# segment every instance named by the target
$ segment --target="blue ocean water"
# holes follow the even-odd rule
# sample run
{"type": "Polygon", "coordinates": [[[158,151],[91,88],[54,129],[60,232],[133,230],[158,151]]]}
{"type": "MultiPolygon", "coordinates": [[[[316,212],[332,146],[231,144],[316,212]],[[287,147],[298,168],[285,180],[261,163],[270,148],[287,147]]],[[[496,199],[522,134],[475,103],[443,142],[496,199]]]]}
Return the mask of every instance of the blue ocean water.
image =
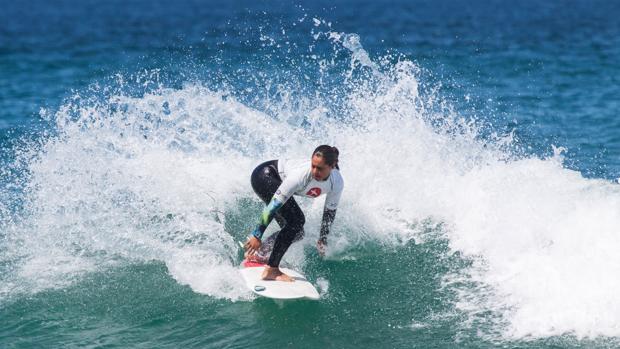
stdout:
{"type": "Polygon", "coordinates": [[[0,191],[0,346],[9,348],[36,347],[399,347],[440,348],[525,347],[616,347],[620,336],[619,256],[620,206],[620,3],[612,1],[410,1],[226,2],[196,1],[42,1],[0,2],[0,144],[2,165],[0,191]],[[318,143],[338,144],[347,186],[326,260],[312,249],[322,208],[306,201],[308,237],[288,252],[286,262],[302,271],[322,289],[323,301],[280,303],[255,298],[242,287],[235,269],[241,259],[235,240],[244,239],[262,206],[249,188],[248,177],[253,166],[267,158],[304,156],[318,143]]]}

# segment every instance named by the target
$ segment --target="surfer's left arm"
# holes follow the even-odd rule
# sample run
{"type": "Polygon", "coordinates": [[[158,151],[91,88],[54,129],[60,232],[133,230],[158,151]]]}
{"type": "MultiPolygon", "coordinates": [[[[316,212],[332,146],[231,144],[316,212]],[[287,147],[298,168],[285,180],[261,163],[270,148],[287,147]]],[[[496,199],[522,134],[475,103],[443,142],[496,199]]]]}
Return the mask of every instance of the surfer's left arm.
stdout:
{"type": "Polygon", "coordinates": [[[320,232],[320,236],[317,242],[317,248],[320,254],[324,255],[327,242],[327,237],[330,231],[331,226],[335,218],[336,214],[336,209],[330,210],[332,209],[325,208],[323,214],[320,232]]]}
{"type": "Polygon", "coordinates": [[[327,243],[327,237],[330,231],[333,222],[334,222],[336,214],[336,210],[342,193],[344,185],[342,179],[335,184],[336,190],[329,192],[326,199],[323,214],[319,238],[317,242],[317,248],[320,255],[324,256],[327,243]]]}

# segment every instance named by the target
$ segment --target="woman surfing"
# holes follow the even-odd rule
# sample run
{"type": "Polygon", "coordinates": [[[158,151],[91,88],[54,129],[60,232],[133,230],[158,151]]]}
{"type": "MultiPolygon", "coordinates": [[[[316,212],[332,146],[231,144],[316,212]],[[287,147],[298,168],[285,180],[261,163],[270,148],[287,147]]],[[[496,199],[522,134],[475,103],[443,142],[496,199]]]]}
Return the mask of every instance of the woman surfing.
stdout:
{"type": "Polygon", "coordinates": [[[338,203],[344,186],[344,182],[338,168],[338,148],[327,145],[320,145],[313,152],[310,160],[299,164],[283,160],[273,160],[265,162],[256,167],[251,176],[251,183],[254,191],[267,205],[262,212],[258,223],[245,244],[246,259],[266,263],[262,276],[263,280],[294,281],[291,277],[283,273],[279,268],[280,261],[292,243],[303,238],[305,217],[292,195],[314,198],[326,193],[326,198],[317,248],[322,256],[327,244],[327,236],[334,220],[338,203]],[[261,239],[267,227],[274,218],[282,230],[270,236],[264,243],[261,239]]]}

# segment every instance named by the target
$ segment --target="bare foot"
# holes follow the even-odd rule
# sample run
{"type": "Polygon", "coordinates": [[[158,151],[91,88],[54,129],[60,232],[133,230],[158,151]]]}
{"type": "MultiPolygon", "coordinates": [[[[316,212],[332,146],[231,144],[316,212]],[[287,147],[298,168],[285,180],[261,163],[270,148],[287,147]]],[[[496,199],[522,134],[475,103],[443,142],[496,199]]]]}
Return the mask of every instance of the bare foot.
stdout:
{"type": "Polygon", "coordinates": [[[293,282],[294,280],[293,278],[288,275],[283,273],[278,267],[274,267],[266,266],[262,274],[262,279],[265,280],[271,280],[280,281],[293,282]]]}

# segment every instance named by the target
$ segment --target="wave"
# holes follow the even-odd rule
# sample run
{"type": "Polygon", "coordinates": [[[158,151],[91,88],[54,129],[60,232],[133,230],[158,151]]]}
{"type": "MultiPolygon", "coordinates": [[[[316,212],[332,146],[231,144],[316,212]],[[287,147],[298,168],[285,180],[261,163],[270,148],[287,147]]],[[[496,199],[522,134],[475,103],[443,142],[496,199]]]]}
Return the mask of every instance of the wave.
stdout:
{"type": "MultiPolygon", "coordinates": [[[[327,143],[339,146],[346,187],[332,237],[331,258],[347,258],[347,251],[368,241],[382,245],[423,244],[435,238],[448,239],[451,250],[472,262],[466,270],[444,275],[444,286],[459,291],[452,307],[470,317],[472,326],[480,314],[493,313],[501,336],[512,338],[545,337],[571,333],[579,337],[620,336],[620,303],[618,275],[620,260],[616,252],[620,247],[620,190],[616,183],[588,178],[564,167],[561,148],[548,158],[518,154],[512,150],[516,141],[510,136],[484,137],[477,121],[461,117],[432,84],[425,84],[423,69],[401,56],[388,56],[373,60],[356,34],[337,33],[325,28],[313,38],[334,48],[324,57],[298,58],[305,63],[279,75],[254,70],[262,90],[238,88],[232,84],[213,88],[208,81],[188,82],[177,88],[158,86],[135,95],[124,93],[122,84],[112,92],[73,97],[47,118],[54,123],[53,133],[16,151],[12,168],[20,177],[6,182],[2,191],[0,257],[3,273],[0,289],[0,301],[51,288],[63,288],[88,273],[128,263],[162,261],[175,280],[211,297],[235,300],[251,299],[236,271],[239,256],[236,241],[245,238],[261,205],[250,189],[248,176],[255,165],[267,159],[306,157],[317,144],[327,143]],[[307,84],[307,76],[317,76],[332,83],[307,84]]],[[[318,233],[310,228],[306,240],[285,257],[287,262],[303,269],[305,261],[303,246],[311,245],[318,233]]],[[[302,201],[309,227],[318,226],[323,203],[302,201]]]]}

